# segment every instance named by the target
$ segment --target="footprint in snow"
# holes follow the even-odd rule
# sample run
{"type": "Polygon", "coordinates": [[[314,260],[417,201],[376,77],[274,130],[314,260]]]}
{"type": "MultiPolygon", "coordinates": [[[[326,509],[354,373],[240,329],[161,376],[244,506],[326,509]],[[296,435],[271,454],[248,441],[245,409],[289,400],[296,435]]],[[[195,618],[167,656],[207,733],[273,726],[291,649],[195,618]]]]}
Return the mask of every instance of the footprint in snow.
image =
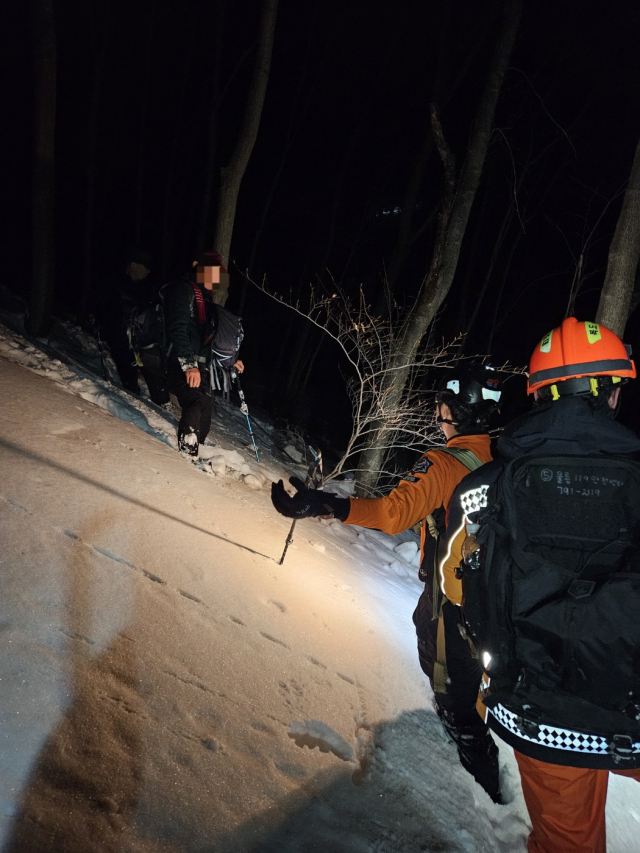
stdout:
{"type": "Polygon", "coordinates": [[[257,731],[265,733],[271,735],[275,735],[275,731],[271,727],[266,724],[259,721],[254,720],[250,724],[253,729],[257,731]]]}
{"type": "Polygon", "coordinates": [[[200,599],[188,592],[181,589],[178,589],[179,593],[186,598],[196,603],[202,604],[203,603],[200,599]]]}
{"type": "Polygon", "coordinates": [[[287,649],[289,649],[288,645],[282,641],[265,632],[260,631],[260,634],[266,639],[287,649]]]}
{"type": "Polygon", "coordinates": [[[288,736],[295,741],[296,745],[302,748],[306,746],[311,750],[317,747],[323,753],[331,753],[344,761],[353,761],[355,757],[353,748],[342,736],[322,721],[314,720],[299,722],[295,721],[289,726],[288,736]]]}

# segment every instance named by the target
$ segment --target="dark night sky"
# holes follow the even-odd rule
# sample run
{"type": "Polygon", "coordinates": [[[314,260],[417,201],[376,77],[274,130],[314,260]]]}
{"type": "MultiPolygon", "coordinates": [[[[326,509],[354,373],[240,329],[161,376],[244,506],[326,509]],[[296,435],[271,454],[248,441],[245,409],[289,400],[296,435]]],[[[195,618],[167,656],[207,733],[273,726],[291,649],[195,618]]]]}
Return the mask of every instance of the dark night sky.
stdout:
{"type": "MultiPolygon", "coordinates": [[[[272,289],[294,293],[327,270],[350,292],[363,282],[372,302],[378,296],[384,263],[389,264],[397,236],[398,216],[387,212],[402,207],[407,182],[428,128],[430,101],[438,102],[446,137],[458,160],[462,160],[500,19],[501,4],[484,0],[398,0],[281,0],[269,86],[257,144],[242,186],[231,253],[234,264],[259,279],[265,274],[272,289]]],[[[454,285],[437,322],[436,335],[448,338],[466,329],[517,183],[517,210],[501,248],[469,338],[469,352],[485,352],[500,292],[492,357],[522,365],[543,333],[563,320],[578,256],[584,250],[585,282],[575,307],[582,320],[594,316],[610,241],[640,131],[640,9],[635,2],[525,0],[525,11],[503,90],[483,178],[469,223],[454,285]]],[[[57,311],[73,312],[81,277],[85,235],[91,104],[98,84],[95,162],[95,218],[91,236],[94,286],[134,240],[137,197],[142,197],[142,242],[154,252],[157,283],[181,273],[197,248],[208,153],[208,128],[213,109],[216,135],[215,171],[224,163],[234,143],[253,60],[259,0],[54,0],[58,49],[57,176],[57,311]]],[[[12,3],[1,11],[4,116],[5,226],[4,281],[22,292],[28,287],[30,154],[33,137],[28,4],[12,3]]],[[[290,367],[294,344],[288,345],[275,377],[276,353],[290,317],[249,286],[244,307],[247,394],[266,404],[290,367]]],[[[326,431],[319,411],[329,403],[346,413],[347,405],[334,381],[337,355],[325,344],[306,390],[288,406],[326,431]]],[[[429,263],[433,234],[429,228],[415,243],[399,280],[397,299],[406,303],[416,291],[429,263]]],[[[422,183],[413,222],[419,222],[439,201],[442,179],[441,162],[432,154],[422,183]]],[[[242,278],[232,265],[231,309],[241,304],[242,278]]],[[[640,353],[640,322],[632,317],[626,335],[640,353]]]]}

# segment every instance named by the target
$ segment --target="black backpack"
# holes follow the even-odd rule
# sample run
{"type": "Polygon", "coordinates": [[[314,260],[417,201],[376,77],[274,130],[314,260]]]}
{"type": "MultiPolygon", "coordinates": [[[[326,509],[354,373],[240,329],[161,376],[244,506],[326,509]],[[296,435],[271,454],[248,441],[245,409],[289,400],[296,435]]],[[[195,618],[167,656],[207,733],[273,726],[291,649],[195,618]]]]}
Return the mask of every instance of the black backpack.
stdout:
{"type": "Polygon", "coordinates": [[[623,763],[634,740],[640,740],[640,465],[627,459],[607,457],[556,457],[520,458],[509,462],[487,493],[487,507],[480,512],[477,539],[485,553],[477,566],[463,565],[464,616],[467,627],[490,678],[490,694],[483,700],[490,709],[499,704],[513,713],[523,736],[538,737],[545,725],[604,738],[611,754],[623,763]]]}
{"type": "Polygon", "coordinates": [[[211,354],[210,372],[212,388],[222,391],[228,400],[230,392],[232,369],[238,358],[239,351],[244,335],[241,318],[221,306],[213,303],[213,324],[211,334],[204,342],[210,344],[211,354]]]}
{"type": "MultiPolygon", "coordinates": [[[[244,335],[241,319],[221,306],[213,304],[212,330],[205,342],[211,346],[212,368],[213,377],[216,388],[228,388],[228,373],[237,360],[239,351],[244,335]]],[[[159,346],[163,351],[167,350],[165,333],[164,314],[162,302],[134,307],[129,315],[126,328],[130,346],[139,362],[139,351],[159,346]]],[[[206,308],[202,298],[198,299],[199,290],[192,285],[196,317],[201,325],[206,324],[206,308]]]]}
{"type": "MultiPolygon", "coordinates": [[[[212,383],[214,387],[228,391],[230,372],[238,358],[238,354],[244,335],[241,318],[216,303],[210,303],[213,310],[211,317],[211,331],[204,343],[211,347],[211,363],[212,383]]],[[[193,282],[189,282],[192,289],[193,306],[199,323],[204,326],[207,322],[207,311],[202,291],[193,282]]]]}
{"type": "Polygon", "coordinates": [[[215,317],[213,335],[211,344],[212,358],[220,369],[229,371],[238,359],[239,350],[244,337],[244,333],[241,318],[219,305],[214,304],[215,317]]]}
{"type": "Polygon", "coordinates": [[[137,305],[131,310],[127,320],[126,329],[130,347],[134,353],[157,346],[164,347],[164,317],[162,307],[158,302],[149,304],[137,305]]]}

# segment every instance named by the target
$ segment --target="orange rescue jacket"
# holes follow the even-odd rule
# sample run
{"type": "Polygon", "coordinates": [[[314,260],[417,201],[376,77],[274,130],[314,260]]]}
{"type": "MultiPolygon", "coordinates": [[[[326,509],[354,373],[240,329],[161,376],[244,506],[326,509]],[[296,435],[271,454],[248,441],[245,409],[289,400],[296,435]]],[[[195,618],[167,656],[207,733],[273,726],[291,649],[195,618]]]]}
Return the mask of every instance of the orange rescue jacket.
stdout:
{"type": "MultiPolygon", "coordinates": [[[[469,472],[468,468],[452,456],[439,450],[432,450],[425,453],[407,476],[388,495],[381,498],[352,498],[350,511],[345,523],[381,530],[390,534],[397,534],[410,528],[443,505],[447,514],[455,487],[469,472]]],[[[458,447],[470,450],[483,462],[491,461],[490,438],[485,434],[453,436],[447,443],[447,447],[458,447]]],[[[421,547],[423,556],[426,533],[426,525],[422,528],[421,547]]]]}

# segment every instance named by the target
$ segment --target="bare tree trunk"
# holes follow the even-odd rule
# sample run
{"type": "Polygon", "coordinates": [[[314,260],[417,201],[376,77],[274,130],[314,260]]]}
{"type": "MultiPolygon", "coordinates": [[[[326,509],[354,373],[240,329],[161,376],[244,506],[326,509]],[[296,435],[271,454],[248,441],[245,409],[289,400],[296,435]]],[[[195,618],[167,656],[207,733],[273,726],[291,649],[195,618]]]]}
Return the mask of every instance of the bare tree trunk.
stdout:
{"type": "MultiPolygon", "coordinates": [[[[445,144],[437,115],[432,112],[432,128],[445,170],[445,192],[431,264],[421,293],[406,321],[392,360],[391,378],[388,393],[389,408],[395,408],[406,387],[419,345],[442,304],[452,284],[468,219],[480,179],[493,126],[498,99],[518,28],[523,0],[507,0],[502,27],[474,124],[467,156],[456,187],[452,157],[445,144]]],[[[382,466],[387,428],[382,424],[362,456],[360,466],[364,471],[359,480],[361,488],[369,494],[375,486],[382,466]]]]}
{"type": "Polygon", "coordinates": [[[640,258],[640,141],[637,146],[629,180],[618,221],[609,252],[607,268],[596,317],[596,321],[610,329],[620,337],[624,335],[625,327],[629,316],[637,269],[640,258]]]}
{"type": "MultiPolygon", "coordinates": [[[[214,244],[223,261],[224,265],[228,266],[230,249],[239,189],[257,137],[269,76],[278,4],[278,0],[263,0],[255,67],[250,86],[238,142],[229,163],[222,169],[214,244]]],[[[226,301],[227,291],[218,291],[215,299],[222,304],[226,301]]]]}
{"type": "Polygon", "coordinates": [[[629,314],[629,318],[636,309],[640,303],[640,265],[636,271],[635,284],[631,300],[629,314]]]}
{"type": "Polygon", "coordinates": [[[212,99],[212,108],[209,116],[208,133],[208,149],[203,198],[197,242],[197,256],[205,249],[213,218],[212,201],[216,185],[216,162],[218,150],[218,136],[217,127],[218,113],[227,91],[248,58],[255,48],[255,43],[246,49],[239,58],[233,70],[229,75],[224,86],[222,86],[222,59],[223,55],[225,19],[228,5],[226,0],[218,0],[216,7],[216,39],[214,49],[215,58],[213,72],[212,99]]]}
{"type": "Polygon", "coordinates": [[[411,225],[417,202],[419,191],[423,181],[426,168],[430,155],[433,149],[433,139],[430,131],[429,131],[416,159],[411,177],[407,186],[399,218],[397,242],[387,272],[387,280],[390,293],[394,293],[399,273],[407,258],[413,242],[411,231],[411,225]]]}
{"type": "Polygon", "coordinates": [[[26,327],[32,335],[45,335],[49,327],[54,296],[55,222],[55,195],[54,172],[56,102],[56,44],[53,15],[53,0],[32,0],[32,18],[35,91],[35,123],[34,172],[32,190],[33,274],[26,327]]]}
{"type": "MultiPolygon", "coordinates": [[[[397,241],[387,271],[387,286],[390,294],[394,294],[399,275],[414,244],[431,222],[433,217],[429,214],[423,222],[412,229],[412,225],[420,190],[428,162],[434,147],[433,136],[429,127],[414,164],[414,168],[406,188],[398,223],[398,232],[397,241]]],[[[450,46],[447,37],[450,13],[449,8],[445,6],[443,24],[443,36],[440,41],[440,51],[438,59],[434,100],[442,106],[451,100],[456,93],[483,45],[492,22],[489,21],[483,32],[476,38],[472,47],[468,52],[465,62],[452,84],[441,98],[441,81],[444,76],[445,59],[450,53],[450,46]]],[[[384,307],[380,301],[377,307],[383,312],[384,307]]]]}

